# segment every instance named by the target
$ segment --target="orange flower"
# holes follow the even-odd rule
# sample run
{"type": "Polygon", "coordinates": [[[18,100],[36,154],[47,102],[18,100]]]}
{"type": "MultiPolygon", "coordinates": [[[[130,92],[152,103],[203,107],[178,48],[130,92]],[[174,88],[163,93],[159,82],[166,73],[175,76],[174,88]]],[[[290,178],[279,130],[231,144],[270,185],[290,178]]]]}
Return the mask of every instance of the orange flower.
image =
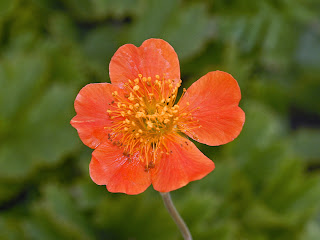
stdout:
{"type": "Polygon", "coordinates": [[[137,194],[143,192],[152,184],[155,190],[162,192],[168,192],[184,186],[191,181],[201,179],[214,169],[214,163],[199,151],[195,145],[185,137],[186,135],[199,142],[213,146],[224,144],[231,141],[239,135],[245,120],[245,114],[238,105],[241,95],[239,87],[236,81],[230,74],[220,71],[210,72],[198,80],[187,90],[183,89],[183,95],[176,104],[178,89],[181,85],[179,61],[173,48],[166,41],[159,39],[148,39],[139,47],[129,44],[120,47],[114,55],[109,65],[110,77],[112,84],[106,83],[89,84],[82,88],[75,100],[75,109],[77,114],[71,121],[72,126],[76,128],[83,143],[94,149],[90,165],[90,176],[97,185],[105,185],[110,192],[121,192],[129,194],[137,194]]]}

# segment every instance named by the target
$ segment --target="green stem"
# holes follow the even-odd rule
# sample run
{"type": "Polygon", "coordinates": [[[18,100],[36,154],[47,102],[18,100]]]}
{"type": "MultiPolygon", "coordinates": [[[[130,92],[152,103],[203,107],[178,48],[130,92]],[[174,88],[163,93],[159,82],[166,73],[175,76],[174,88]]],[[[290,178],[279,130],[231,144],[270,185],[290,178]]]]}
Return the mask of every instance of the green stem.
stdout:
{"type": "Polygon", "coordinates": [[[190,231],[182,218],[176,209],[173,203],[169,192],[163,193],[160,192],[161,195],[166,208],[173,219],[178,227],[185,240],[192,240],[192,237],[190,231]]]}

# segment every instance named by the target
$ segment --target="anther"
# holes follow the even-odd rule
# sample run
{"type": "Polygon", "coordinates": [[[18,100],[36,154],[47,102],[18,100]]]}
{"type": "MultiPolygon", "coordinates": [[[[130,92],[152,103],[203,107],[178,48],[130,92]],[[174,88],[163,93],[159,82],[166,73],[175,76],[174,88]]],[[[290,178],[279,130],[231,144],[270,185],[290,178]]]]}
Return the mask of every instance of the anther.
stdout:
{"type": "Polygon", "coordinates": [[[170,120],[166,118],[163,122],[166,124],[169,122],[170,122],[170,120]]]}
{"type": "Polygon", "coordinates": [[[131,122],[126,118],[123,122],[127,124],[129,124],[131,122]]]}
{"type": "Polygon", "coordinates": [[[147,121],[147,125],[149,128],[153,128],[153,123],[151,121],[147,121]]]}
{"type": "Polygon", "coordinates": [[[132,93],[130,91],[130,97],[128,98],[130,101],[134,101],[135,98],[134,97],[132,93]]]}

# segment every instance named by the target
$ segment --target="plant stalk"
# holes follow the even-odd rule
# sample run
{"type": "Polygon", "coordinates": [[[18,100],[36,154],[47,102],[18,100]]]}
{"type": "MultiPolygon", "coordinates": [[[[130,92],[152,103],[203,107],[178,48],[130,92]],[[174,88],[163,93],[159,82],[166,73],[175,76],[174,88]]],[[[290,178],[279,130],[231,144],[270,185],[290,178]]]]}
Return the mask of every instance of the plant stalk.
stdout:
{"type": "Polygon", "coordinates": [[[173,203],[169,192],[163,193],[160,192],[161,195],[166,208],[171,216],[178,227],[184,239],[185,240],[192,240],[192,237],[190,231],[182,218],[176,209],[173,203]]]}

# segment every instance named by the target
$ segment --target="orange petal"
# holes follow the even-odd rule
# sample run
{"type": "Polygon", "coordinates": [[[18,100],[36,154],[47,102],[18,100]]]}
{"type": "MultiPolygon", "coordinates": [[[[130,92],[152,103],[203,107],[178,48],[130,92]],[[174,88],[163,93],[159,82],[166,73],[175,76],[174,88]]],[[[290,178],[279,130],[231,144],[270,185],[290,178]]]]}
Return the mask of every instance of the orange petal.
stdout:
{"type": "Polygon", "coordinates": [[[138,74],[141,74],[145,77],[150,77],[154,79],[157,74],[162,78],[165,74],[166,79],[170,79],[176,82],[180,80],[180,70],[179,61],[176,53],[171,45],[162,39],[147,39],[139,48],[131,44],[127,44],[120,47],[116,52],[112,58],[109,66],[109,70],[111,82],[121,87],[125,83],[130,79],[132,80],[138,78],[138,74]]]}
{"type": "Polygon", "coordinates": [[[90,165],[90,175],[92,179],[96,184],[101,185],[106,185],[108,191],[113,192],[120,192],[128,194],[138,194],[144,191],[149,187],[151,183],[150,174],[146,172],[144,167],[141,163],[138,158],[138,152],[133,156],[128,157],[123,155],[123,149],[112,144],[108,140],[99,146],[92,154],[92,159],[90,165]]]}
{"type": "Polygon", "coordinates": [[[107,130],[104,128],[110,126],[110,120],[107,113],[107,109],[109,108],[109,105],[113,100],[111,93],[116,90],[120,91],[118,88],[107,83],[96,83],[94,84],[89,84],[82,88],[77,96],[75,100],[74,106],[77,114],[71,121],[71,125],[77,129],[80,138],[83,142],[85,144],[91,148],[97,148],[101,142],[103,142],[107,135],[107,130]]]}
{"type": "Polygon", "coordinates": [[[194,83],[186,92],[179,104],[181,112],[192,112],[193,122],[194,123],[182,122],[181,128],[193,128],[189,131],[185,133],[199,142],[209,145],[215,146],[227,143],[235,139],[241,132],[245,119],[245,115],[241,108],[238,105],[241,98],[241,93],[237,82],[230,74],[220,71],[215,71],[207,74],[194,83]],[[199,121],[198,124],[194,122],[199,121]],[[196,126],[202,126],[199,128],[196,126]]]}
{"type": "Polygon", "coordinates": [[[171,136],[168,140],[166,144],[167,149],[170,150],[168,154],[164,153],[159,161],[155,163],[155,168],[151,169],[151,174],[152,182],[154,189],[160,192],[167,192],[183,187],[191,181],[198,180],[204,177],[214,169],[214,164],[211,160],[201,153],[201,151],[190,141],[182,137],[178,136],[171,136]]]}

